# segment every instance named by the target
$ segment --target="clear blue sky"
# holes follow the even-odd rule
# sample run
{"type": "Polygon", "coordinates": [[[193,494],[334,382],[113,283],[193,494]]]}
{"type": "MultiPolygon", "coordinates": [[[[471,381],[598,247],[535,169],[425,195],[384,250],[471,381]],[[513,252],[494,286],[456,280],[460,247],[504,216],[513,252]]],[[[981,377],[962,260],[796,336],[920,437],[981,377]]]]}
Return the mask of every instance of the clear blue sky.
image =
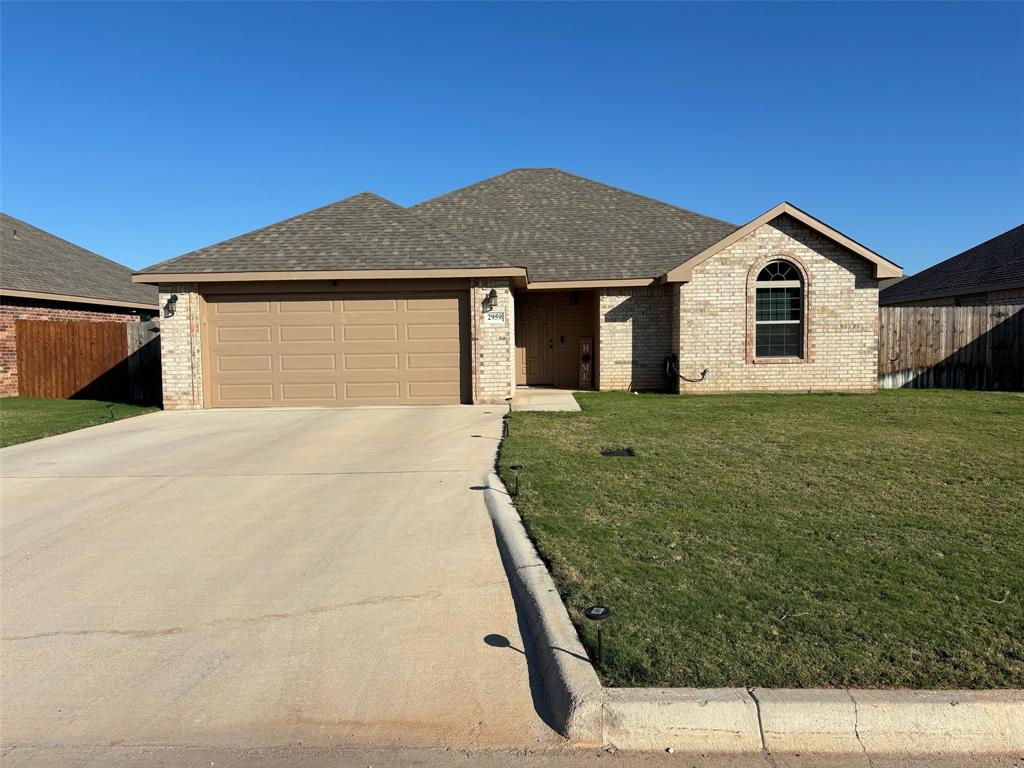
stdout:
{"type": "Polygon", "coordinates": [[[1024,3],[902,4],[394,4],[2,3],[2,86],[0,204],[5,211],[130,266],[141,267],[367,189],[407,205],[516,166],[555,166],[741,224],[786,198],[914,272],[1024,221],[1024,3]]]}

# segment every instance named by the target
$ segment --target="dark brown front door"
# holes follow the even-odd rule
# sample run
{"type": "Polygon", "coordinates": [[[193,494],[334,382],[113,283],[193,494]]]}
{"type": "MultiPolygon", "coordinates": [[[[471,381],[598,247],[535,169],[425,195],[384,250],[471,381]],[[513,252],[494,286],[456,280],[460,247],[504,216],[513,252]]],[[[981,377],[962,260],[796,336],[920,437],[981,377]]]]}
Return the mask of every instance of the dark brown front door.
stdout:
{"type": "Polygon", "coordinates": [[[534,386],[541,385],[552,385],[554,381],[554,344],[553,307],[549,301],[536,303],[532,302],[527,304],[517,318],[516,337],[524,342],[518,348],[518,359],[517,384],[534,386]]]}

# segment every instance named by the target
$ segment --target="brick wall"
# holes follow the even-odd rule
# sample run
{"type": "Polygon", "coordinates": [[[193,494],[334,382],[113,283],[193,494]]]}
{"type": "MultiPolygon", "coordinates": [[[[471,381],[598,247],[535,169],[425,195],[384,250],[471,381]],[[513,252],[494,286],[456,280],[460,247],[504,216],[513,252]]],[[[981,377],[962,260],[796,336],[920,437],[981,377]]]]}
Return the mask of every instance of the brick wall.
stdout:
{"type": "Polygon", "coordinates": [[[194,283],[166,283],[159,286],[159,300],[161,308],[165,306],[171,295],[177,295],[175,315],[161,319],[161,342],[163,405],[166,410],[178,410],[201,409],[203,405],[202,349],[200,331],[201,298],[194,283]]]}
{"type": "Polygon", "coordinates": [[[0,397],[18,395],[18,383],[16,321],[20,319],[30,320],[118,322],[137,322],[140,316],[128,309],[108,308],[94,305],[2,296],[0,300],[0,397]]]}
{"type": "Polygon", "coordinates": [[[782,215],[693,269],[692,281],[678,285],[678,344],[681,374],[696,377],[703,368],[709,369],[709,379],[702,383],[679,382],[680,392],[769,391],[874,391],[877,385],[877,337],[878,291],[872,265],[788,216],[782,215]],[[753,354],[754,326],[754,278],[763,265],[776,258],[790,259],[805,275],[805,354],[802,360],[755,360],[753,354]]]}
{"type": "Polygon", "coordinates": [[[473,398],[475,403],[503,403],[505,398],[512,396],[515,385],[515,376],[514,303],[509,281],[502,278],[487,279],[472,279],[470,291],[470,304],[471,332],[473,336],[472,351],[473,357],[472,364],[473,398]],[[495,311],[504,311],[504,324],[492,324],[484,322],[482,303],[492,288],[497,292],[495,311]]]}
{"type": "Polygon", "coordinates": [[[664,359],[675,349],[672,336],[673,322],[672,316],[673,298],[671,285],[633,288],[602,288],[598,295],[598,388],[602,390],[662,390],[670,386],[663,374],[664,359]]]}

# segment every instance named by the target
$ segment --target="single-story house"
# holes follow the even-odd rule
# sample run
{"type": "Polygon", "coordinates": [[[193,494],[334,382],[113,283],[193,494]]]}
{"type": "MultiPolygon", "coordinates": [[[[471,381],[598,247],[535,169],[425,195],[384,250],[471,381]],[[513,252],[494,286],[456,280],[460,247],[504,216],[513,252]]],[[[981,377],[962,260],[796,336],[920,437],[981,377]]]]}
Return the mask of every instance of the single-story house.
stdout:
{"type": "Polygon", "coordinates": [[[1024,303],[1024,224],[1023,224],[890,286],[882,286],[879,304],[901,306],[979,306],[1024,303]]]}
{"type": "Polygon", "coordinates": [[[901,275],[900,267],[789,203],[781,203],[742,227],[556,169],[517,169],[406,208],[367,192],[146,268],[133,279],[160,286],[164,403],[167,408],[292,405],[500,403],[522,385],[606,390],[739,391],[872,391],[876,388],[878,280],[901,275]]]}
{"type": "Polygon", "coordinates": [[[152,286],[133,283],[130,269],[4,213],[0,213],[0,396],[18,395],[19,390],[17,320],[65,320],[131,322],[150,319],[158,313],[157,290],[152,286]]]}

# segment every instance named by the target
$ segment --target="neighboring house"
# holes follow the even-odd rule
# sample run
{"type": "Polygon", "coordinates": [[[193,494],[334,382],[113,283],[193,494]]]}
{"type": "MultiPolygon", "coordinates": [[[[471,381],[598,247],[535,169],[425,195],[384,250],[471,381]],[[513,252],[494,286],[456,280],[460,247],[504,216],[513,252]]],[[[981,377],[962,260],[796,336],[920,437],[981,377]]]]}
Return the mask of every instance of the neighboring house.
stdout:
{"type": "Polygon", "coordinates": [[[160,285],[164,403],[166,408],[391,403],[500,403],[520,385],[607,389],[667,389],[686,392],[739,391],[871,391],[876,388],[878,279],[901,275],[899,267],[788,203],[781,204],[741,227],[554,169],[518,169],[406,208],[367,192],[145,269],[134,280],[160,285]],[[703,382],[684,381],[665,369],[674,354],[680,375],[703,382]]]}
{"type": "Polygon", "coordinates": [[[890,286],[883,286],[880,295],[880,304],[906,306],[968,306],[1024,303],[1024,223],[1002,234],[890,286]]]}
{"type": "Polygon", "coordinates": [[[18,395],[18,342],[16,328],[16,320],[75,320],[129,322],[148,319],[157,313],[157,292],[152,286],[133,284],[129,269],[6,214],[0,213],[0,396],[18,395]]]}

